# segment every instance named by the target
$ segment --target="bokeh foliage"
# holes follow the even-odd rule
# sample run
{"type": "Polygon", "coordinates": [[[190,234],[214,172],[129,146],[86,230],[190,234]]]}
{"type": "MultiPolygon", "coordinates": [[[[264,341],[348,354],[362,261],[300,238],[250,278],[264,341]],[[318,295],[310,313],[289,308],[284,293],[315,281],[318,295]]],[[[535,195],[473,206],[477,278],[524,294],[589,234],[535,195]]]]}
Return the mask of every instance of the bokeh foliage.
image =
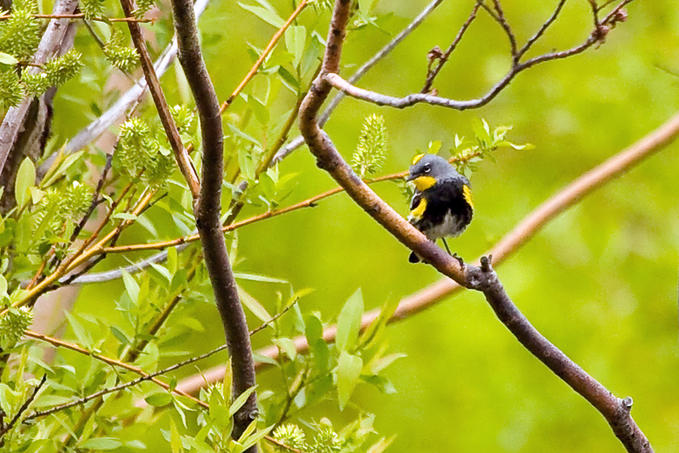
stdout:
{"type": "MultiPolygon", "coordinates": [[[[512,124],[511,140],[535,145],[529,150],[500,149],[468,170],[474,190],[476,217],[466,233],[450,245],[469,261],[483,252],[534,207],[578,175],[653,129],[675,112],[679,102],[679,12],[671,0],[635,1],[628,7],[629,19],[611,32],[604,44],[572,59],[548,63],[522,73],[494,102],[476,111],[458,112],[425,105],[397,111],[347,99],[325,127],[347,160],[360,145],[363,118],[380,114],[387,129],[384,166],[377,174],[403,170],[417,150],[440,149],[443,154],[456,147],[455,136],[479,137],[479,117],[493,125],[512,124]]],[[[544,334],[617,395],[634,397],[633,415],[659,452],[678,449],[679,397],[677,390],[677,260],[679,221],[676,174],[679,163],[676,144],[590,196],[558,218],[499,269],[500,278],[518,305],[544,334]]],[[[373,424],[381,436],[397,435],[388,451],[500,451],[621,451],[602,417],[532,357],[504,329],[478,294],[461,293],[414,317],[384,329],[382,338],[389,350],[353,349],[344,342],[334,348],[320,383],[334,389],[333,397],[301,412],[305,437],[286,424],[277,435],[311,449],[329,427],[349,426],[347,437],[363,435],[373,424]],[[377,374],[377,382],[348,389],[331,371],[336,365],[349,375],[375,353],[406,355],[377,374]]],[[[322,201],[318,206],[254,224],[227,236],[249,308],[265,319],[295,299],[298,289],[311,288],[275,326],[253,337],[255,347],[268,345],[273,335],[280,349],[293,355],[288,339],[298,333],[317,336],[318,324],[359,311],[356,293],[367,309],[390,305],[440,277],[432,268],[407,264],[407,251],[342,194],[322,201]]],[[[302,148],[275,169],[257,176],[257,162],[265,156],[315,70],[330,13],[320,5],[305,11],[257,76],[225,114],[228,182],[237,174],[250,183],[242,218],[312,196],[335,185],[302,148]]],[[[63,337],[118,357],[133,341],[143,341],[143,329],[186,282],[196,253],[193,247],[140,277],[80,288],[63,337]]],[[[55,103],[52,145],[55,149],[117,99],[119,89],[100,90],[115,71],[109,62],[138,76],[125,25],[93,24],[110,51],[101,51],[84,28],[77,33],[75,50],[88,57],[79,73],[60,87],[55,103]]],[[[292,6],[287,2],[274,2],[267,23],[237,3],[215,1],[200,20],[204,52],[220,98],[226,99],[292,6]]],[[[115,419],[138,413],[132,406],[139,393],[126,393],[122,399],[108,398],[99,417],[84,429],[104,439],[82,448],[165,451],[183,436],[192,437],[206,422],[174,401],[174,410],[143,409],[137,423],[119,430],[115,419]]],[[[434,14],[358,84],[394,96],[418,91],[424,82],[429,48],[448,45],[474,3],[444,1],[434,14]]],[[[204,271],[198,266],[196,284],[182,293],[184,298],[135,364],[150,371],[224,343],[204,271]]],[[[509,65],[506,39],[493,21],[481,14],[434,85],[443,96],[475,98],[502,76],[509,65]]],[[[102,150],[92,146],[51,185],[25,194],[28,220],[4,222],[10,232],[27,228],[21,243],[34,251],[14,265],[13,283],[31,278],[41,255],[71,232],[53,225],[36,238],[35,227],[53,190],[65,194],[80,179],[93,188],[104,163],[102,150]]],[[[346,43],[343,74],[350,74],[415,16],[427,2],[380,3],[355,23],[346,43]]],[[[160,188],[169,192],[123,234],[120,244],[175,237],[192,232],[190,197],[172,180],[160,188]]],[[[83,395],[117,380],[116,372],[88,358],[60,349],[49,377],[69,389],[43,398],[44,406],[60,403],[70,390],[83,395]]],[[[532,53],[568,47],[583,40],[591,30],[588,1],[568,1],[561,17],[532,53]]],[[[271,418],[279,414],[287,400],[281,379],[292,385],[308,365],[297,355],[292,363],[260,372],[258,392],[271,418]]],[[[140,106],[140,121],[118,144],[122,151],[142,145],[150,162],[168,156],[149,101],[140,106]]],[[[526,39],[552,11],[552,2],[506,2],[506,12],[520,39],[526,39]]],[[[171,104],[191,104],[180,71],[169,71],[162,83],[171,104]]],[[[224,429],[222,384],[205,391],[203,399],[213,405],[205,419],[224,429]]],[[[400,185],[387,182],[375,187],[384,198],[405,215],[407,207],[400,185]]],[[[173,34],[165,4],[155,25],[154,56],[173,34]]],[[[29,355],[17,351],[19,365],[40,369],[43,345],[27,340],[29,355]]],[[[171,401],[147,382],[138,390],[153,405],[164,406],[171,401]]],[[[109,256],[95,271],[123,265],[148,253],[109,256]]],[[[120,15],[119,4],[107,2],[90,13],[120,15]]],[[[200,369],[224,363],[224,354],[199,363],[200,369]]],[[[138,176],[119,172],[116,190],[138,176]]],[[[184,138],[199,141],[190,120],[184,138]]],[[[189,367],[174,374],[178,379],[199,370],[189,367]]],[[[61,432],[55,421],[40,434],[61,432]]],[[[161,168],[154,183],[167,177],[167,168],[161,168]]],[[[263,322],[255,315],[249,316],[251,327],[263,322]]],[[[308,359],[312,363],[325,353],[319,350],[308,359]]],[[[76,421],[82,409],[73,409],[69,416],[76,421]]],[[[126,221],[122,211],[113,221],[126,221]]]]}

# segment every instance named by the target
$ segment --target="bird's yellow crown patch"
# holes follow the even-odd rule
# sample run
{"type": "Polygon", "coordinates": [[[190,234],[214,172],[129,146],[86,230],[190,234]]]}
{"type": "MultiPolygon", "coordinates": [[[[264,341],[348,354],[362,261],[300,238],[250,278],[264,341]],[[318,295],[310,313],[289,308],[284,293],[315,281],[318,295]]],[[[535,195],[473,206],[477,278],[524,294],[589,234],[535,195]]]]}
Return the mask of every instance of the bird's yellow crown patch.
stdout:
{"type": "Polygon", "coordinates": [[[464,186],[463,184],[463,196],[466,201],[470,206],[470,207],[474,208],[474,207],[472,199],[472,195],[471,190],[469,186],[465,184],[464,186]]]}
{"type": "Polygon", "coordinates": [[[412,160],[411,165],[414,165],[420,161],[424,156],[424,154],[418,154],[414,156],[412,160]]]}

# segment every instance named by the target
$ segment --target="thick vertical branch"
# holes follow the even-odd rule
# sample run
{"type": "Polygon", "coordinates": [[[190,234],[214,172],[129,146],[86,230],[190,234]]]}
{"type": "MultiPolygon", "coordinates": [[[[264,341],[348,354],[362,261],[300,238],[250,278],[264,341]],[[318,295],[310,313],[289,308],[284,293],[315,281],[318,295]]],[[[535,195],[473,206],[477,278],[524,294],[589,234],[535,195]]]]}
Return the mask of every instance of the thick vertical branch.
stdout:
{"type": "MultiPolygon", "coordinates": [[[[203,171],[199,198],[195,208],[196,223],[202,244],[205,262],[212,284],[218,309],[221,316],[231,357],[234,395],[238,395],[255,385],[255,372],[249,333],[244,312],[240,303],[235,281],[231,268],[220,222],[221,206],[221,192],[223,169],[223,135],[219,103],[211,80],[202,57],[193,7],[191,0],[172,0],[172,5],[179,51],[179,59],[194,97],[200,118],[203,149],[203,171]]],[[[234,416],[233,438],[238,438],[257,415],[255,392],[234,416]]],[[[258,448],[252,447],[247,451],[255,452],[258,448]]]]}

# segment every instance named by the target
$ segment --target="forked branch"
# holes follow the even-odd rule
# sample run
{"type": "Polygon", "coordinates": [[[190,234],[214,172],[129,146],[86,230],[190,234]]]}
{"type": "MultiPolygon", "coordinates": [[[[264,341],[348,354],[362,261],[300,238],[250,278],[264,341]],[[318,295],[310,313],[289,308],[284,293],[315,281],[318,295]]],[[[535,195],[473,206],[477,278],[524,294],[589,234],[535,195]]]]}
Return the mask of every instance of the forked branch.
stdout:
{"type": "MultiPolygon", "coordinates": [[[[481,291],[499,318],[511,332],[524,346],[563,380],[592,404],[606,418],[616,435],[627,449],[634,452],[648,452],[653,451],[649,443],[630,415],[631,402],[616,397],[541,335],[528,321],[509,298],[486,257],[482,258],[480,267],[463,265],[443,252],[400,216],[365,184],[357,176],[339,153],[329,137],[318,127],[317,114],[322,104],[328,96],[332,87],[331,81],[339,71],[341,53],[351,6],[351,0],[336,0],[321,72],[313,84],[302,104],[300,111],[300,129],[310,150],[316,157],[318,166],[327,171],[365,211],[381,224],[399,240],[445,275],[465,287],[481,291]]],[[[592,35],[588,40],[594,40],[590,45],[598,39],[592,35]]],[[[502,14],[499,8],[497,14],[502,14]]]]}

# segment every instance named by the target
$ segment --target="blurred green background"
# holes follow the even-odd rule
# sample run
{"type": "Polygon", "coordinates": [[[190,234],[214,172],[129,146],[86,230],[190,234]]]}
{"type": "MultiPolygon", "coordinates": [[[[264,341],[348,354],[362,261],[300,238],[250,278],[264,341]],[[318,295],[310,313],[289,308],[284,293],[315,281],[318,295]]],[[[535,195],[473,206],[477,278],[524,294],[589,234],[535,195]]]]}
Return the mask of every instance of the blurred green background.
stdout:
{"type": "MultiPolygon", "coordinates": [[[[677,339],[677,294],[679,235],[679,148],[675,143],[563,213],[498,269],[501,279],[517,305],[543,334],[618,396],[634,397],[633,415],[658,452],[679,451],[679,361],[677,339]]],[[[628,8],[629,19],[612,31],[602,46],[566,60],[545,63],[522,73],[492,103],[478,110],[462,112],[422,105],[403,110],[381,108],[351,99],[344,100],[325,128],[347,159],[355,148],[363,116],[376,112],[384,115],[390,136],[386,172],[404,170],[417,149],[424,150],[430,140],[441,140],[448,151],[456,134],[470,136],[472,119],[482,117],[492,125],[512,124],[511,140],[535,144],[531,151],[503,150],[479,165],[471,176],[477,213],[467,232],[450,245],[468,261],[484,252],[536,206],[574,178],[657,127],[677,110],[679,99],[679,10],[674,0],[634,1],[628,8]]],[[[503,327],[480,295],[466,291],[388,329],[391,350],[408,354],[388,370],[399,393],[387,396],[365,385],[352,398],[377,416],[377,427],[382,435],[398,434],[389,451],[616,452],[623,449],[600,414],[530,355],[503,327]]],[[[407,263],[408,251],[342,193],[318,205],[239,230],[239,271],[259,273],[289,280],[296,288],[311,287],[317,290],[302,301],[302,310],[320,310],[326,320],[335,316],[348,296],[361,286],[368,309],[412,293],[440,278],[432,268],[407,263]]],[[[275,29],[230,1],[213,0],[201,21],[207,63],[221,99],[226,99],[251,65],[245,42],[262,48],[275,29]]],[[[436,45],[446,48],[471,9],[473,1],[445,1],[423,24],[357,85],[394,95],[420,91],[424,80],[427,51],[436,45]]],[[[434,84],[441,95],[462,99],[480,96],[505,73],[509,64],[507,39],[495,22],[482,13],[434,84]]],[[[341,72],[347,76],[405,26],[428,2],[420,1],[380,2],[378,27],[369,26],[349,34],[341,72]]],[[[530,54],[573,47],[587,38],[592,28],[588,1],[568,1],[560,18],[530,54]]],[[[280,171],[300,173],[290,203],[335,186],[303,147],[282,163],[280,171]]],[[[531,35],[551,12],[557,1],[505,1],[506,14],[521,42],[531,35]]],[[[82,80],[68,83],[56,102],[55,133],[68,138],[89,119],[75,99],[87,85],[82,80]]],[[[211,306],[202,305],[202,319],[209,328],[182,346],[199,352],[223,342],[221,326],[211,306]]],[[[401,213],[407,213],[407,202],[393,183],[383,183],[374,188],[401,213]]],[[[100,310],[89,302],[117,284],[84,287],[78,299],[78,308],[100,310]]],[[[271,285],[247,282],[243,285],[272,311],[275,295],[271,285]]],[[[326,36],[328,15],[305,11],[299,20],[326,36]]],[[[353,417],[351,407],[342,415],[330,404],[319,407],[311,416],[331,415],[333,419],[353,417]]],[[[163,82],[174,101],[181,100],[171,69],[163,82]]],[[[158,433],[150,432],[146,444],[166,448],[158,433]]],[[[285,17],[291,10],[290,2],[272,2],[285,17]]],[[[255,347],[268,344],[265,336],[255,338],[255,347]]],[[[245,92],[259,89],[257,77],[245,92]]],[[[262,383],[273,379],[270,372],[262,373],[262,383]]],[[[291,107],[289,100],[278,107],[281,112],[291,107]]],[[[219,356],[203,366],[220,364],[219,356]]]]}

